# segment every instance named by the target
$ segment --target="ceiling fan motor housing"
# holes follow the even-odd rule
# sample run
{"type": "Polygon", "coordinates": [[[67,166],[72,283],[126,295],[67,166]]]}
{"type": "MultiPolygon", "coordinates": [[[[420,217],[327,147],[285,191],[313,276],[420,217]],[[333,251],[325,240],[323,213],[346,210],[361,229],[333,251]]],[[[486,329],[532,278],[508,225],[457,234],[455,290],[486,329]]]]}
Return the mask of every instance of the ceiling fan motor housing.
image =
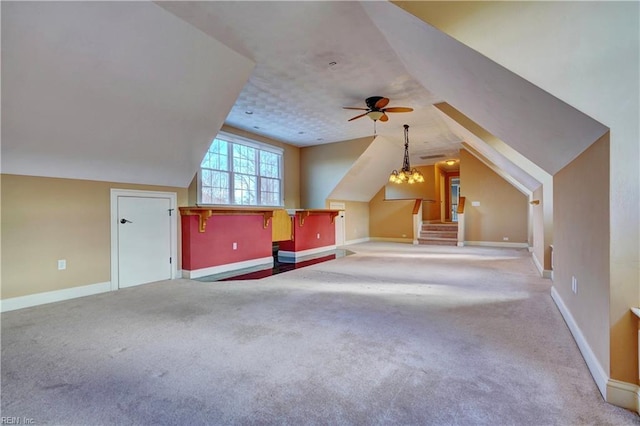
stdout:
{"type": "Polygon", "coordinates": [[[384,98],[380,96],[374,96],[372,97],[367,98],[365,102],[368,108],[373,111],[378,110],[380,109],[376,107],[376,103],[380,100],[384,98]]]}

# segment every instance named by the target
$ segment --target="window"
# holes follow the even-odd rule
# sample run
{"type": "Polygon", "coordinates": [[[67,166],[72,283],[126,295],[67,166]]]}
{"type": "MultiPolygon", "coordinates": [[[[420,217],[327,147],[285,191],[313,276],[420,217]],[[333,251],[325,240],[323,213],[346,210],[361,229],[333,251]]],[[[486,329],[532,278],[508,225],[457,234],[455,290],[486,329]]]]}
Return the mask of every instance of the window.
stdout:
{"type": "Polygon", "coordinates": [[[202,162],[198,180],[199,186],[199,204],[259,206],[283,206],[282,189],[282,165],[283,151],[279,148],[249,140],[221,132],[213,141],[202,162]]]}

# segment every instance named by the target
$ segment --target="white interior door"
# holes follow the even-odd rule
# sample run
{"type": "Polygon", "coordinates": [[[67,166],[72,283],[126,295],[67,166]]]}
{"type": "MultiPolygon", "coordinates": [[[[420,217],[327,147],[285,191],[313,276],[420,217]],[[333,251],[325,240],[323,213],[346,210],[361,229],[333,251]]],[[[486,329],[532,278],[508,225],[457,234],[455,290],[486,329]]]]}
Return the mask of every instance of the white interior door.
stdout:
{"type": "Polygon", "coordinates": [[[171,216],[171,198],[161,198],[126,196],[117,196],[117,227],[118,245],[117,249],[118,263],[118,288],[128,287],[172,278],[171,216]]]}
{"type": "Polygon", "coordinates": [[[339,202],[330,202],[330,209],[335,210],[340,210],[339,214],[335,218],[334,222],[335,228],[335,243],[338,247],[345,244],[345,230],[346,232],[345,223],[345,203],[339,202]]]}
{"type": "Polygon", "coordinates": [[[345,211],[341,210],[338,215],[335,219],[335,243],[337,246],[341,246],[345,244],[345,211]]]}

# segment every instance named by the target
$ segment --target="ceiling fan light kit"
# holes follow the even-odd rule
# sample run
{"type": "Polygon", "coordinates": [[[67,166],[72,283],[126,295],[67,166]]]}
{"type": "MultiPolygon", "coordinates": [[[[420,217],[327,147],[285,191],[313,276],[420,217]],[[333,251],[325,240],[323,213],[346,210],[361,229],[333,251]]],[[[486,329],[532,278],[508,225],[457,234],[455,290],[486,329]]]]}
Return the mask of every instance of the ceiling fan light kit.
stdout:
{"type": "Polygon", "coordinates": [[[383,117],[384,115],[385,114],[381,111],[371,111],[366,114],[371,120],[376,121],[383,117]]]}
{"type": "Polygon", "coordinates": [[[390,175],[389,182],[398,184],[405,183],[413,184],[414,183],[423,183],[425,180],[423,175],[415,168],[411,169],[409,158],[409,153],[408,149],[409,145],[408,132],[409,127],[406,123],[404,126],[404,154],[403,165],[400,171],[394,170],[390,175]]]}

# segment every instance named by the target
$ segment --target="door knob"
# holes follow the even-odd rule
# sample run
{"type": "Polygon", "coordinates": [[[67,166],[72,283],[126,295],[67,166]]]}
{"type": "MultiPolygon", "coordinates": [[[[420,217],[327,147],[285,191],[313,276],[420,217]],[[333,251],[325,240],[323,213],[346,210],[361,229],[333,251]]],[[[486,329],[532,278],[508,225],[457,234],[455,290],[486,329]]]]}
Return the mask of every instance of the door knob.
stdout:
{"type": "Polygon", "coordinates": [[[123,218],[123,219],[120,220],[121,225],[122,224],[129,223],[134,223],[128,220],[123,218]]]}

